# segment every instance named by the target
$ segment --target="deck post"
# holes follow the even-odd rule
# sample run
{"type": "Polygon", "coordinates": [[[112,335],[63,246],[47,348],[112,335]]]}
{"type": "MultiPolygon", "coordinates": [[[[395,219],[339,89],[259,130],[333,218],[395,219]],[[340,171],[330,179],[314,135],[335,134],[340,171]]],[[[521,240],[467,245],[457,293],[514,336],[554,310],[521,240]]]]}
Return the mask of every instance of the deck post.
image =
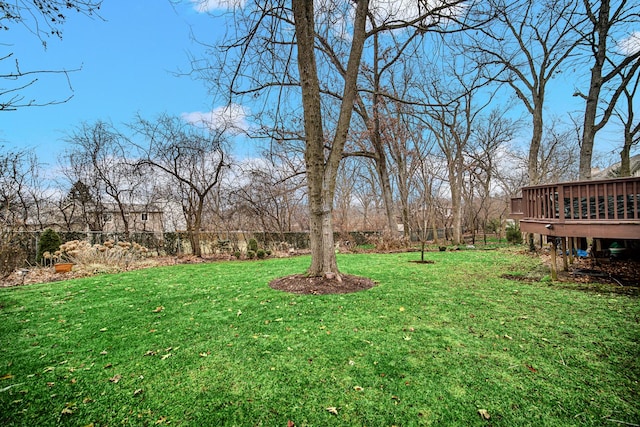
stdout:
{"type": "Polygon", "coordinates": [[[568,271],[568,266],[567,245],[567,239],[566,237],[562,237],[561,244],[562,255],[563,265],[563,271],[568,271]]]}
{"type": "Polygon", "coordinates": [[[572,265],[573,265],[575,261],[574,260],[575,240],[577,238],[571,237],[568,238],[569,259],[569,263],[572,265]]]}
{"type": "Polygon", "coordinates": [[[550,245],[551,253],[551,277],[552,281],[556,281],[557,279],[557,250],[556,239],[552,237],[551,240],[551,247],[550,245]]]}

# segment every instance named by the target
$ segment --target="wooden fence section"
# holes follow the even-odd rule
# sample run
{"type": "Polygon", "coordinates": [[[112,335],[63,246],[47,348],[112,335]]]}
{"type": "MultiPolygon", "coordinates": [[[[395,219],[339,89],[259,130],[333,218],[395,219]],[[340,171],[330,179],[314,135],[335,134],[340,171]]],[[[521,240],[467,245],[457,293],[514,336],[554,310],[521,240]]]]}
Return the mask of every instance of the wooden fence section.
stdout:
{"type": "Polygon", "coordinates": [[[512,217],[520,220],[522,231],[554,236],[640,239],[640,177],[632,177],[594,181],[585,181],[525,187],[522,190],[522,197],[511,201],[512,217]]]}

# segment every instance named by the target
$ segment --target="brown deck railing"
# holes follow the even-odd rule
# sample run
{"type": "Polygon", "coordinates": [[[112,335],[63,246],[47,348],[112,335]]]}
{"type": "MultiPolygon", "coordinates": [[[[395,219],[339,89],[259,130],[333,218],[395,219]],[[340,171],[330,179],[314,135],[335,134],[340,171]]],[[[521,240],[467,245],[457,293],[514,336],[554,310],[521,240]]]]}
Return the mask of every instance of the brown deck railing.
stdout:
{"type": "MultiPolygon", "coordinates": [[[[522,190],[522,198],[511,199],[511,216],[525,222],[536,223],[546,223],[547,229],[552,229],[554,225],[568,226],[572,224],[587,227],[591,225],[626,225],[625,233],[639,233],[628,238],[640,238],[640,229],[636,227],[629,228],[630,225],[640,225],[640,177],[631,177],[594,181],[585,181],[525,187],[522,190]]],[[[522,230],[528,231],[525,225],[522,230]]],[[[539,226],[534,232],[538,232],[539,226]]]]}

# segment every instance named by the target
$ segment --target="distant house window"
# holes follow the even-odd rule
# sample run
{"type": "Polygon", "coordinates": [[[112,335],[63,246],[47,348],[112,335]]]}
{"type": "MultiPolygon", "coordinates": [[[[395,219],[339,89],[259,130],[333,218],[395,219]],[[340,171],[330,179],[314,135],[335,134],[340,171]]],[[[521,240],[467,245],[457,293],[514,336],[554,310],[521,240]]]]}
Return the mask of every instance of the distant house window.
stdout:
{"type": "Polygon", "coordinates": [[[141,216],[141,220],[143,221],[147,221],[148,219],[148,213],[142,213],[141,216]]]}

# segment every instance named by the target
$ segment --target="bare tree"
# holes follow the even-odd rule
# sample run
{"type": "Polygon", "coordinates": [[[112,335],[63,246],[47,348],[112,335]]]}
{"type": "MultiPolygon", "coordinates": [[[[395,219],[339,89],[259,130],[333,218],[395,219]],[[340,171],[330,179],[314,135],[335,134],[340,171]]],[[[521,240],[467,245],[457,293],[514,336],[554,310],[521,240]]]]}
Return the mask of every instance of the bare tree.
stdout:
{"type": "Polygon", "coordinates": [[[31,150],[27,149],[12,151],[5,151],[4,147],[0,146],[0,224],[2,229],[15,231],[26,229],[35,202],[29,191],[30,180],[37,172],[39,165],[35,156],[31,150]]]}
{"type": "Polygon", "coordinates": [[[353,201],[353,205],[357,212],[360,218],[358,227],[362,230],[376,230],[384,228],[384,224],[389,221],[382,221],[382,224],[378,219],[378,212],[384,210],[378,182],[378,176],[373,165],[365,158],[357,158],[355,157],[351,159],[355,162],[354,167],[354,185],[352,189],[353,201]]]}
{"type": "Polygon", "coordinates": [[[544,128],[544,110],[548,84],[562,69],[562,65],[572,56],[577,45],[577,38],[574,31],[576,11],[579,4],[579,0],[547,0],[540,2],[529,0],[490,0],[486,11],[487,15],[494,17],[493,21],[475,36],[470,37],[473,43],[464,45],[471,58],[487,71],[486,79],[508,85],[531,116],[532,130],[528,153],[528,171],[530,184],[540,183],[538,160],[544,128]]]}
{"type": "Polygon", "coordinates": [[[135,190],[140,181],[140,176],[132,165],[128,163],[126,149],[128,143],[127,139],[110,124],[102,121],[98,121],[92,124],[83,123],[68,136],[67,141],[71,144],[71,148],[65,153],[68,163],[78,170],[83,170],[85,175],[92,177],[98,186],[98,192],[104,193],[103,203],[106,202],[106,198],[111,199],[115,204],[124,228],[123,233],[127,239],[130,231],[130,220],[129,211],[133,203],[135,190]]]}
{"type": "Polygon", "coordinates": [[[495,179],[497,172],[497,164],[501,151],[505,149],[517,133],[518,122],[506,117],[507,109],[495,109],[487,116],[482,118],[476,126],[473,137],[475,141],[467,155],[469,159],[469,175],[470,184],[465,191],[471,195],[468,200],[477,195],[477,204],[469,203],[467,207],[471,209],[471,222],[473,226],[473,241],[475,244],[475,233],[479,227],[483,230],[484,241],[486,245],[486,232],[490,215],[494,209],[493,202],[495,179]]]}
{"type": "Polygon", "coordinates": [[[280,234],[280,240],[285,241],[284,233],[292,231],[294,213],[304,195],[301,191],[305,186],[303,180],[303,174],[296,171],[296,166],[284,159],[272,156],[270,160],[253,161],[249,164],[244,164],[242,175],[235,179],[235,185],[230,194],[235,206],[235,211],[242,211],[251,218],[253,224],[260,224],[260,229],[253,228],[248,231],[256,231],[275,232],[280,234]]]}
{"type": "Polygon", "coordinates": [[[433,101],[430,107],[425,108],[423,122],[433,135],[447,166],[447,174],[451,196],[451,216],[453,232],[452,240],[454,244],[462,244],[463,222],[463,193],[468,164],[466,154],[471,150],[470,145],[474,142],[473,135],[475,124],[481,113],[491,102],[493,93],[489,92],[480,97],[478,92],[482,86],[481,69],[468,69],[464,60],[457,62],[453,60],[447,67],[447,72],[442,75],[432,71],[428,83],[423,86],[424,97],[433,101]],[[480,104],[477,99],[483,99],[480,104]]]}
{"type": "Polygon", "coordinates": [[[632,175],[631,156],[631,151],[634,146],[637,146],[640,141],[640,120],[635,119],[633,103],[640,85],[640,73],[636,73],[635,81],[629,86],[624,88],[624,110],[621,109],[615,112],[623,124],[624,130],[624,143],[620,153],[621,160],[619,172],[619,176],[624,177],[632,175]]]}
{"type": "Polygon", "coordinates": [[[67,191],[67,194],[57,200],[56,206],[62,217],[66,231],[76,231],[88,229],[91,230],[102,230],[102,214],[97,215],[96,208],[99,204],[95,203],[93,189],[86,185],[70,166],[62,170],[66,178],[69,182],[57,184],[61,191],[67,191]]]}
{"type": "MultiPolygon", "coordinates": [[[[91,16],[95,16],[103,0],[24,0],[6,1],[2,0],[0,4],[0,30],[9,30],[17,25],[22,26],[40,40],[46,50],[46,40],[52,36],[62,39],[62,27],[65,23],[69,13],[78,13],[91,16]]],[[[0,111],[10,111],[26,107],[56,104],[68,101],[71,97],[61,100],[49,100],[41,101],[25,98],[25,90],[35,85],[40,77],[46,74],[62,74],[68,83],[68,73],[78,70],[26,70],[21,67],[18,60],[13,53],[4,51],[0,55],[0,78],[7,86],[0,87],[0,111]]]]}
{"type": "MultiPolygon", "coordinates": [[[[384,33],[375,32],[372,37],[372,58],[362,66],[363,79],[359,86],[359,90],[354,110],[361,119],[366,130],[362,135],[360,142],[361,150],[348,154],[363,156],[371,159],[374,163],[380,185],[387,218],[387,232],[396,233],[397,229],[396,211],[393,196],[387,151],[388,141],[384,136],[389,102],[399,104],[400,98],[397,93],[392,93],[393,72],[396,67],[403,65],[403,60],[409,61],[417,57],[416,45],[422,38],[419,32],[412,32],[406,37],[388,37],[390,43],[385,43],[384,33]]],[[[322,50],[340,70],[338,59],[329,42],[320,37],[322,50]]],[[[377,26],[377,16],[371,12],[370,16],[371,26],[377,26]]],[[[406,79],[405,85],[409,83],[406,79]]]]}
{"type": "Polygon", "coordinates": [[[632,39],[629,47],[616,44],[616,39],[629,34],[629,30],[640,22],[640,6],[637,2],[624,0],[583,0],[584,11],[588,24],[579,28],[583,42],[592,59],[588,93],[584,95],[578,90],[575,95],[583,97],[586,101],[580,156],[579,179],[590,179],[595,135],[606,125],[613,113],[619,98],[640,68],[640,49],[632,39]],[[610,94],[608,99],[603,99],[602,92],[604,88],[609,88],[610,94]],[[603,101],[605,110],[599,115],[598,110],[603,101]]]}
{"type": "Polygon", "coordinates": [[[224,148],[226,126],[217,127],[199,128],[183,121],[179,118],[163,115],[153,122],[139,117],[133,125],[133,129],[145,139],[145,143],[135,143],[138,168],[150,167],[164,175],[179,197],[193,254],[197,256],[203,255],[200,240],[203,222],[203,212],[206,201],[215,187],[219,184],[223,172],[229,163],[224,148]]]}
{"type": "Polygon", "coordinates": [[[574,180],[578,178],[577,171],[577,167],[579,160],[579,142],[576,136],[576,130],[572,127],[566,127],[558,118],[553,118],[545,129],[545,136],[542,140],[538,163],[541,183],[550,183],[574,180]]]}
{"type": "Polygon", "coordinates": [[[335,0],[316,2],[301,0],[292,0],[290,8],[285,0],[275,0],[267,2],[254,2],[244,8],[244,19],[236,19],[245,26],[234,32],[243,36],[229,38],[222,63],[228,66],[230,61],[234,62],[230,91],[232,95],[249,94],[253,95],[268,94],[275,88],[276,95],[270,98],[279,110],[284,88],[294,88],[301,93],[303,117],[305,162],[307,178],[312,261],[307,273],[313,276],[340,277],[335,255],[332,228],[332,215],[337,173],[350,128],[353,107],[357,94],[360,65],[366,41],[378,33],[406,28],[423,31],[434,25],[448,23],[458,18],[454,9],[462,1],[432,2],[417,0],[413,5],[412,13],[399,14],[397,8],[374,26],[368,16],[383,10],[374,11],[368,0],[355,3],[335,0]],[[336,75],[336,63],[327,68],[327,57],[315,54],[320,51],[318,35],[333,31],[335,35],[330,42],[341,45],[340,70],[336,75]],[[331,80],[339,98],[333,126],[327,127],[329,115],[324,108],[323,90],[331,80]],[[367,21],[372,26],[367,30],[367,21]]]}
{"type": "MultiPolygon", "coordinates": [[[[418,238],[424,245],[428,239],[430,232],[433,240],[437,243],[439,239],[438,234],[438,227],[444,227],[444,220],[445,215],[439,202],[440,196],[444,191],[447,165],[430,150],[423,151],[417,151],[416,160],[417,164],[416,173],[412,180],[415,187],[415,195],[412,201],[412,212],[410,224],[412,229],[418,231],[418,238]]],[[[434,144],[429,140],[424,146],[430,147],[434,144]]],[[[434,139],[433,135],[426,135],[427,138],[434,139]]]]}

